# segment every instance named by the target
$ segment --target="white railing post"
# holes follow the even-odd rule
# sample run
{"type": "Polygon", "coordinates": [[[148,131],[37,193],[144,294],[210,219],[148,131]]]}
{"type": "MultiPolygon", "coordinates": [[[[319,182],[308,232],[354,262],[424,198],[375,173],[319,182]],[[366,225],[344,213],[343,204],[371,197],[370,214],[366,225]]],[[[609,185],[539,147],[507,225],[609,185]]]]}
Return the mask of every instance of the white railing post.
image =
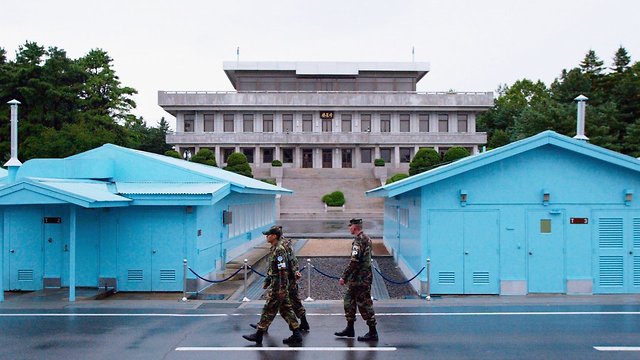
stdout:
{"type": "Polygon", "coordinates": [[[244,296],[242,300],[242,302],[249,302],[250,300],[247,296],[247,281],[248,259],[244,259],[244,296]]]}
{"type": "Polygon", "coordinates": [[[311,260],[309,257],[307,260],[308,285],[308,297],[303,301],[308,302],[313,302],[314,300],[311,296],[311,279],[312,269],[311,260]]]}
{"type": "Polygon", "coordinates": [[[187,259],[184,259],[183,262],[183,296],[181,300],[184,302],[188,301],[187,296],[187,272],[188,268],[187,263],[187,259]]]}
{"type": "Polygon", "coordinates": [[[427,279],[427,294],[426,299],[427,301],[431,301],[430,288],[430,282],[431,284],[430,277],[430,260],[428,257],[426,261],[427,279]]]}

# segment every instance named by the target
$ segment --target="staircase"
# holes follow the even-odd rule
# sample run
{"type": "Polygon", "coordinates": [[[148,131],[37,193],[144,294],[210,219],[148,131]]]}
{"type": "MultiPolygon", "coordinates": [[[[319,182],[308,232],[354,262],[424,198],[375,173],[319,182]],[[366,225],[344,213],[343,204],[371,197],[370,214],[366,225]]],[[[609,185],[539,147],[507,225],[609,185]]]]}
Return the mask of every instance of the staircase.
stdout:
{"type": "Polygon", "coordinates": [[[283,195],[280,200],[280,209],[281,219],[341,219],[354,217],[377,218],[382,218],[383,214],[384,202],[383,198],[377,198],[365,197],[364,192],[380,186],[379,181],[373,177],[373,171],[369,169],[329,169],[285,168],[281,186],[294,191],[294,195],[283,195]],[[324,204],[321,200],[323,195],[338,190],[344,193],[346,201],[343,211],[333,209],[325,210],[324,204]]]}

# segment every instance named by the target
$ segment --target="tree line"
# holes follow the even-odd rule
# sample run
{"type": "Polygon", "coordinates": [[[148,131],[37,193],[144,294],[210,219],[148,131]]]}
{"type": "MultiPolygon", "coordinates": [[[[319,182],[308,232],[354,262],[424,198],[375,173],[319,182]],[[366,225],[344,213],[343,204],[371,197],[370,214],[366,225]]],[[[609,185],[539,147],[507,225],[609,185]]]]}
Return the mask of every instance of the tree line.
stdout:
{"type": "Polygon", "coordinates": [[[586,133],[591,143],[635,157],[640,157],[640,62],[631,63],[631,58],[624,46],[619,48],[615,53],[608,69],[593,50],[589,50],[580,64],[569,70],[564,69],[551,85],[547,86],[542,82],[525,79],[519,80],[509,86],[505,85],[499,87],[495,107],[478,117],[477,130],[488,133],[488,147],[493,148],[534,135],[545,130],[552,130],[568,136],[574,136],[576,132],[576,103],[574,99],[581,94],[588,97],[586,117],[586,133]]]}
{"type": "Polygon", "coordinates": [[[85,55],[76,59],[69,58],[64,50],[56,47],[44,47],[34,42],[27,42],[16,51],[15,60],[8,59],[6,50],[0,46],[0,127],[0,160],[7,161],[10,150],[10,110],[7,102],[15,98],[22,103],[19,108],[19,158],[24,161],[34,158],[59,158],[73,155],[109,143],[161,154],[172,148],[165,143],[165,136],[169,129],[169,123],[162,118],[156,127],[148,127],[142,117],[137,117],[130,112],[137,106],[131,97],[138,92],[133,88],[122,84],[113,67],[113,59],[102,49],[92,49],[85,55]]]}

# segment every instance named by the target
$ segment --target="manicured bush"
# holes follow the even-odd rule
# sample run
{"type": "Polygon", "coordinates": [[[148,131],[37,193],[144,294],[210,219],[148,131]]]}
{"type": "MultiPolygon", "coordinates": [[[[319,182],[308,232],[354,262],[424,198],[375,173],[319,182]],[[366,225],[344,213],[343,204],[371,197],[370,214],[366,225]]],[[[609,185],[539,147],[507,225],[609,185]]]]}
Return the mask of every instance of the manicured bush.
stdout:
{"type": "Polygon", "coordinates": [[[415,175],[428,170],[432,168],[441,162],[439,153],[431,148],[421,148],[410,162],[409,175],[415,175]]]}
{"type": "Polygon", "coordinates": [[[468,150],[462,147],[453,147],[448,150],[447,151],[444,156],[444,161],[447,162],[452,162],[460,159],[466,157],[468,157],[470,154],[468,150]]]}
{"type": "Polygon", "coordinates": [[[175,150],[169,150],[165,152],[164,155],[167,156],[175,158],[182,159],[182,156],[181,158],[180,153],[175,150]]]}
{"type": "Polygon", "coordinates": [[[211,166],[217,166],[217,164],[214,153],[209,149],[205,148],[203,148],[198,151],[195,156],[192,157],[191,160],[193,162],[199,163],[211,166]]]}
{"type": "Polygon", "coordinates": [[[374,166],[385,166],[385,160],[381,158],[378,158],[374,160],[374,166]]]}
{"type": "Polygon", "coordinates": [[[322,201],[328,206],[342,206],[344,205],[346,201],[343,192],[339,191],[334,191],[334,192],[327,194],[326,194],[322,197],[322,201]]]}
{"type": "Polygon", "coordinates": [[[272,185],[277,185],[276,180],[272,179],[258,179],[266,183],[268,183],[272,185]]]}
{"type": "Polygon", "coordinates": [[[281,161],[276,159],[277,160],[273,160],[271,164],[274,167],[280,167],[282,166],[282,162],[281,161]]]}
{"type": "Polygon", "coordinates": [[[409,175],[404,173],[398,173],[396,174],[395,174],[391,177],[387,179],[385,184],[389,184],[400,180],[405,178],[409,177],[409,175]]]}
{"type": "Polygon", "coordinates": [[[251,168],[246,157],[243,153],[235,152],[229,156],[227,162],[227,166],[223,168],[225,170],[237,173],[242,175],[253,178],[253,176],[251,168]]]}

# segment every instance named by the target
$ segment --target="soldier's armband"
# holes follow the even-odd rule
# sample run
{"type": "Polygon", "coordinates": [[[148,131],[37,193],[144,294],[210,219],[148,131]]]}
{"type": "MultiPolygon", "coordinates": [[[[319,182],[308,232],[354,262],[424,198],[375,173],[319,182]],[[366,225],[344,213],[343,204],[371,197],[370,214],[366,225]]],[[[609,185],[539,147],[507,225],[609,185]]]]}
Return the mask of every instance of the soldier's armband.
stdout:
{"type": "Polygon", "coordinates": [[[282,256],[278,256],[277,259],[278,263],[277,264],[277,268],[280,270],[286,270],[287,268],[286,262],[284,260],[282,256]]]}

